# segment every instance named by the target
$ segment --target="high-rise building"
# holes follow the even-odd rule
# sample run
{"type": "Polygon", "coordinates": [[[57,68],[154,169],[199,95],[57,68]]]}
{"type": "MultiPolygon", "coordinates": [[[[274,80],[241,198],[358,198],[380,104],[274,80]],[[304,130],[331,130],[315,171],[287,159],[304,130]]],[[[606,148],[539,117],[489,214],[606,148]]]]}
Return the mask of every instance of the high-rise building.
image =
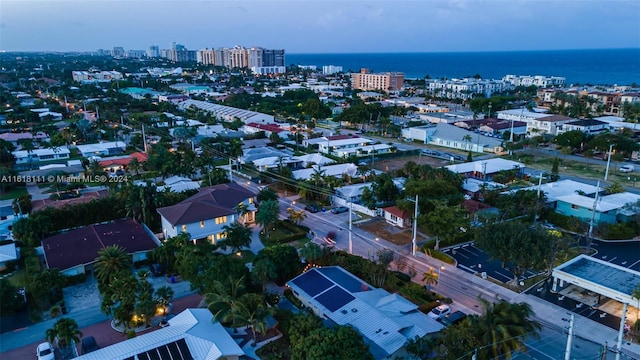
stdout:
{"type": "Polygon", "coordinates": [[[160,57],[160,50],[158,45],[151,45],[147,51],[147,57],[151,58],[155,58],[160,57]]]}
{"type": "Polygon", "coordinates": [[[263,64],[263,57],[264,49],[259,47],[252,47],[247,50],[248,52],[248,67],[252,68],[255,67],[261,67],[263,64]]]}
{"type": "Polygon", "coordinates": [[[113,49],[111,52],[111,56],[117,58],[123,58],[125,55],[125,51],[123,47],[113,47],[113,49]]]}
{"type": "Polygon", "coordinates": [[[352,88],[368,91],[371,90],[392,91],[399,90],[403,87],[404,77],[404,73],[393,72],[379,73],[370,73],[368,69],[363,68],[359,73],[352,73],[351,76],[352,88]]]}
{"type": "Polygon", "coordinates": [[[322,69],[324,75],[329,75],[342,72],[343,71],[343,67],[341,66],[327,65],[322,67],[323,71],[322,69]]]}
{"type": "Polygon", "coordinates": [[[197,51],[197,63],[205,65],[219,65],[216,62],[215,50],[206,48],[197,51]]]}
{"type": "Polygon", "coordinates": [[[144,58],[146,55],[146,51],[144,50],[127,50],[126,53],[126,57],[129,58],[139,58],[137,59],[144,58]]]}
{"type": "Polygon", "coordinates": [[[230,68],[244,68],[248,67],[248,56],[247,49],[241,46],[234,46],[230,51],[229,55],[230,63],[230,68]]]}
{"type": "Polygon", "coordinates": [[[262,66],[285,66],[285,49],[264,49],[263,54],[263,62],[262,66]]]}

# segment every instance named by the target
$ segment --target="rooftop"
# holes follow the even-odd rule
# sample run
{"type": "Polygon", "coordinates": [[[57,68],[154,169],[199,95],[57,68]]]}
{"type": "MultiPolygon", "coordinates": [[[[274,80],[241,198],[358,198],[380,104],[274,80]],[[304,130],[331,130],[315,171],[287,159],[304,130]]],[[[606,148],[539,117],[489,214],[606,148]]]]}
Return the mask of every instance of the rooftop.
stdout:
{"type": "Polygon", "coordinates": [[[93,263],[98,255],[98,251],[112,245],[117,245],[122,247],[129,253],[151,250],[159,245],[144,228],[143,225],[131,219],[124,219],[108,223],[91,225],[78,229],[68,231],[42,240],[46,262],[49,268],[57,268],[63,271],[78,265],[93,263]]]}
{"type": "Polygon", "coordinates": [[[638,299],[634,299],[631,294],[640,284],[640,272],[636,271],[601,260],[583,254],[557,267],[553,271],[553,276],[562,278],[569,282],[584,288],[623,302],[634,303],[638,299]]]}

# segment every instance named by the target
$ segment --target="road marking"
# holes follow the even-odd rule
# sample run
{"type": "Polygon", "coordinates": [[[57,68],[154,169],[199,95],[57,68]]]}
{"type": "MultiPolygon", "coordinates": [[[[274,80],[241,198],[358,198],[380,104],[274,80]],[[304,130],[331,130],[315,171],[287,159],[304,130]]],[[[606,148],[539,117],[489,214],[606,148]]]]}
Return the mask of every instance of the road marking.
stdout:
{"type": "Polygon", "coordinates": [[[639,260],[635,262],[628,267],[628,268],[632,268],[633,267],[637,264],[640,263],[640,260],[639,260]]]}
{"type": "Polygon", "coordinates": [[[458,267],[464,270],[473,274],[477,273],[476,272],[475,270],[466,266],[459,264],[458,263],[458,267]]]}
{"type": "Polygon", "coordinates": [[[609,260],[607,261],[611,263],[612,261],[613,263],[613,259],[614,260],[618,257],[614,257],[609,260]]]}
{"type": "Polygon", "coordinates": [[[514,277],[505,275],[502,273],[498,271],[493,272],[504,277],[508,280],[512,280],[513,278],[514,277]]]}
{"type": "Polygon", "coordinates": [[[13,332],[16,332],[28,329],[28,327],[24,327],[22,328],[14,329],[13,332]]]}

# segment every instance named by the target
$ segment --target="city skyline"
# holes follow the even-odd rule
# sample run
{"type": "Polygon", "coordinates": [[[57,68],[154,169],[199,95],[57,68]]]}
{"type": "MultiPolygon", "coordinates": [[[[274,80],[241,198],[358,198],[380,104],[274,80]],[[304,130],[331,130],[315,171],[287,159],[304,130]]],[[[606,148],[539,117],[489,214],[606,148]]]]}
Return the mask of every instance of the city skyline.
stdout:
{"type": "Polygon", "coordinates": [[[117,47],[144,50],[153,44],[168,49],[171,42],[177,42],[192,50],[206,48],[231,47],[236,45],[286,49],[287,53],[461,52],[470,51],[501,51],[630,48],[640,48],[640,2],[629,0],[605,1],[600,0],[559,2],[527,0],[517,1],[404,1],[400,2],[351,0],[347,2],[323,1],[227,1],[205,0],[201,1],[149,0],[115,1],[66,1],[11,0],[2,2],[0,17],[0,49],[7,51],[92,51],[117,47]]]}

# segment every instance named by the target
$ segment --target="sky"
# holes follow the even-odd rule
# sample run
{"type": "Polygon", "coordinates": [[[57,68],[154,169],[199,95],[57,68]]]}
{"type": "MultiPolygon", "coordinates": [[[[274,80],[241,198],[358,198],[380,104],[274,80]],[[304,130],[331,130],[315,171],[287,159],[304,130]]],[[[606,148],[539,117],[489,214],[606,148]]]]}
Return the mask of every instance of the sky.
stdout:
{"type": "Polygon", "coordinates": [[[267,0],[235,1],[201,0],[91,0],[73,1],[51,0],[0,0],[0,51],[92,51],[120,46],[126,49],[146,50],[152,44],[168,49],[173,41],[192,49],[230,47],[235,45],[282,49],[289,53],[355,53],[499,51],[619,48],[640,48],[640,1],[634,0],[421,0],[405,1],[347,0],[340,1],[306,0],[271,1],[267,0]]]}

